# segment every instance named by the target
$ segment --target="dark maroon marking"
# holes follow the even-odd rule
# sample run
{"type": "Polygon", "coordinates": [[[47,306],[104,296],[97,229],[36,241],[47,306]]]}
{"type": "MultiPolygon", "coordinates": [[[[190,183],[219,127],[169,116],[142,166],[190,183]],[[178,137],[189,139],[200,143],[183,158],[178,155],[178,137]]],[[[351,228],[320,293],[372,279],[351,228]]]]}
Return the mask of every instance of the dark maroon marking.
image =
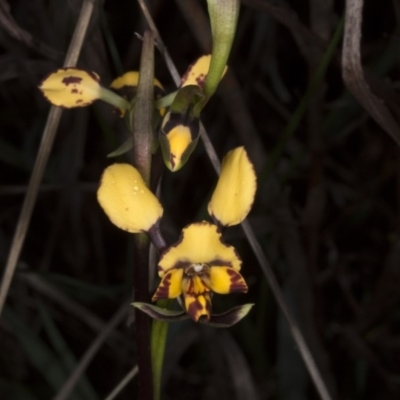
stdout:
{"type": "Polygon", "coordinates": [[[99,78],[94,72],[90,71],[86,71],[90,77],[91,76],[96,82],[99,82],[99,78]]]}
{"type": "Polygon", "coordinates": [[[204,74],[200,74],[196,79],[197,84],[202,88],[203,88],[205,81],[205,79],[206,75],[204,74]]]}
{"type": "Polygon", "coordinates": [[[71,93],[78,93],[78,90],[75,88],[74,87],[71,91],[71,93]]]}
{"type": "Polygon", "coordinates": [[[230,278],[231,283],[230,286],[230,292],[247,292],[248,288],[247,289],[247,285],[244,284],[242,280],[243,279],[240,275],[240,274],[233,270],[228,269],[227,272],[230,278]]]}
{"type": "Polygon", "coordinates": [[[174,159],[177,157],[175,155],[171,153],[170,156],[170,161],[172,168],[174,168],[176,164],[174,159]]]}
{"type": "Polygon", "coordinates": [[[181,79],[181,82],[185,82],[186,81],[188,76],[189,76],[190,69],[188,70],[187,70],[184,74],[181,79]]]}
{"type": "Polygon", "coordinates": [[[220,259],[215,259],[208,263],[209,266],[221,266],[232,267],[232,263],[228,261],[220,259]]]}
{"type": "Polygon", "coordinates": [[[159,286],[156,292],[153,297],[153,299],[168,298],[169,288],[171,284],[171,272],[166,275],[165,276],[162,282],[162,285],[159,286]]]}
{"type": "Polygon", "coordinates": [[[62,83],[64,83],[67,87],[70,84],[77,84],[81,83],[82,79],[83,78],[71,76],[69,77],[67,77],[63,78],[62,83]]]}
{"type": "Polygon", "coordinates": [[[187,313],[193,318],[191,319],[195,319],[196,316],[204,310],[203,306],[196,300],[190,304],[187,310],[187,313]]]}

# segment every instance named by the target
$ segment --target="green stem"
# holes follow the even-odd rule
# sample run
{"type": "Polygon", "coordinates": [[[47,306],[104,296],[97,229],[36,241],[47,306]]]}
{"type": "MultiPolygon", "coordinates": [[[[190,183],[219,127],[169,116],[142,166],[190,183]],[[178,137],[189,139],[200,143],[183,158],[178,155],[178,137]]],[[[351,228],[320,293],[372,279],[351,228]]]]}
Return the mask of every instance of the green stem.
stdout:
{"type": "Polygon", "coordinates": [[[100,97],[103,101],[112,105],[117,108],[122,110],[126,110],[128,109],[130,105],[128,101],[123,98],[107,88],[101,87],[101,93],[100,97]]]}
{"type": "MultiPolygon", "coordinates": [[[[147,315],[139,311],[135,313],[135,323],[136,339],[137,357],[139,369],[139,387],[138,400],[149,400],[153,399],[153,376],[151,358],[150,327],[151,320],[147,315]]],[[[146,234],[141,233],[134,236],[134,271],[133,276],[134,280],[133,284],[135,301],[140,302],[150,302],[150,297],[148,288],[149,276],[149,240],[146,234]]]]}
{"type": "MultiPolygon", "coordinates": [[[[154,37],[152,31],[145,31],[143,38],[143,44],[138,85],[134,109],[129,116],[130,126],[133,133],[133,157],[134,163],[146,183],[150,187],[153,134],[154,90],[153,86],[154,72],[154,37]]],[[[157,321],[153,321],[153,327],[150,335],[150,318],[145,314],[135,309],[137,348],[139,371],[139,400],[158,400],[160,395],[162,369],[168,325],[157,321]]],[[[135,257],[134,286],[135,302],[150,302],[148,287],[149,281],[149,237],[145,234],[138,234],[135,238],[135,257]]],[[[158,227],[153,232],[159,240],[157,242],[161,248],[166,247],[158,227]]]]}
{"type": "MultiPolygon", "coordinates": [[[[160,321],[154,319],[152,325],[151,338],[151,350],[152,354],[153,376],[154,396],[154,400],[159,400],[160,398],[162,379],[162,370],[165,352],[167,334],[169,323],[160,321]]],[[[169,301],[167,300],[160,300],[157,302],[157,306],[167,308],[169,301]]]]}

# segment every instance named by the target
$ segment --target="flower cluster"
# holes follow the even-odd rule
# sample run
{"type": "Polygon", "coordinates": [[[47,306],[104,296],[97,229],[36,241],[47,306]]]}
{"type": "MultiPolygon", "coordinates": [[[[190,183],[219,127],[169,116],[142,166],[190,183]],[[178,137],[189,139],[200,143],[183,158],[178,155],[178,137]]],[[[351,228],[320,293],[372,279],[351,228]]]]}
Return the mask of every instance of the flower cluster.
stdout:
{"type": "MultiPolygon", "coordinates": [[[[131,232],[146,232],[162,252],[158,266],[161,281],[152,300],[182,298],[185,310],[194,321],[212,319],[211,293],[224,294],[247,291],[247,286],[239,271],[242,263],[235,249],[222,241],[221,228],[238,224],[247,216],[254,199],[256,188],[256,178],[254,169],[243,146],[229,152],[223,160],[221,173],[218,182],[208,206],[208,211],[214,223],[204,221],[190,224],[183,229],[180,239],[168,248],[159,245],[157,238],[161,235],[159,225],[163,210],[158,200],[147,187],[134,167],[127,164],[114,164],[107,168],[104,172],[98,192],[98,201],[112,222],[121,229],[131,232]]],[[[154,306],[152,315],[162,318],[162,312],[154,313],[154,306]]],[[[235,319],[238,310],[230,316],[235,319]]]]}
{"type": "MultiPolygon", "coordinates": [[[[121,229],[131,233],[146,232],[160,252],[158,271],[161,281],[152,298],[153,301],[178,298],[185,311],[165,310],[153,305],[140,303],[135,305],[155,318],[166,320],[177,320],[189,316],[195,321],[207,322],[219,326],[228,326],[236,322],[248,312],[251,305],[241,306],[219,315],[212,314],[211,302],[213,293],[224,294],[238,292],[245,293],[248,289],[245,281],[239,272],[242,262],[234,247],[224,243],[222,239],[223,228],[238,224],[248,215],[253,202],[256,189],[256,178],[254,169],[243,146],[229,152],[223,160],[221,174],[208,206],[208,212],[214,223],[203,221],[190,224],[183,229],[179,241],[167,247],[160,231],[160,220],[163,214],[162,205],[150,190],[137,169],[128,164],[113,164],[104,171],[98,191],[98,201],[112,223],[121,229]]],[[[153,114],[154,126],[159,126],[158,142],[161,148],[165,164],[170,171],[177,171],[185,164],[199,140],[199,120],[200,112],[215,89],[211,86],[206,87],[212,61],[211,55],[204,55],[194,62],[183,75],[180,86],[174,94],[163,97],[163,88],[158,80],[153,79],[154,99],[158,112],[153,114]]],[[[129,124],[134,113],[136,92],[139,80],[139,73],[135,71],[128,72],[114,80],[108,89],[100,85],[100,77],[95,73],[72,68],[64,68],[51,73],[39,86],[46,99],[54,105],[69,108],[86,106],[100,99],[112,104],[121,117],[126,117],[129,124]]],[[[132,149],[132,138],[110,155],[118,155],[132,149]]],[[[216,64],[221,72],[213,74],[213,81],[217,75],[221,79],[226,72],[216,64]]]]}

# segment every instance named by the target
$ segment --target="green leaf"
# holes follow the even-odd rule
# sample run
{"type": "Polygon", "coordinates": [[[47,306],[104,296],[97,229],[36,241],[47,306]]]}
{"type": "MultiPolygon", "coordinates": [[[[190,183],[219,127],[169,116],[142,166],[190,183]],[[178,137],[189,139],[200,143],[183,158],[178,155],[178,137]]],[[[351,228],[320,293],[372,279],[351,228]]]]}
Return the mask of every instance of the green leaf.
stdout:
{"type": "Polygon", "coordinates": [[[222,77],[224,69],[227,63],[236,30],[237,23],[239,12],[240,4],[239,0],[207,0],[212,32],[213,45],[211,62],[204,87],[204,93],[206,97],[206,101],[213,95],[222,77]]]}
{"type": "Polygon", "coordinates": [[[189,319],[189,315],[184,311],[169,310],[169,309],[159,307],[151,304],[140,302],[133,302],[132,305],[148,315],[152,318],[156,320],[167,322],[174,322],[189,319]]]}
{"type": "Polygon", "coordinates": [[[116,157],[126,153],[132,149],[133,147],[133,137],[129,137],[124,143],[115,150],[107,155],[108,158],[116,157]]]}

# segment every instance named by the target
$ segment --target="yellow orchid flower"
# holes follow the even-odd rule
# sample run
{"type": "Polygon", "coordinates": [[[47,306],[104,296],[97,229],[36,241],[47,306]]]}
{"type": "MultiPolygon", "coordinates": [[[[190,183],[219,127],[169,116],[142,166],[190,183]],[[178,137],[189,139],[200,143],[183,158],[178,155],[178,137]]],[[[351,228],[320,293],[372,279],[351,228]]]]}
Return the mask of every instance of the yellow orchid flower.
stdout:
{"type": "Polygon", "coordinates": [[[148,232],[160,219],[163,213],[163,209],[157,198],[148,188],[137,169],[129,164],[113,164],[104,171],[97,194],[98,201],[112,223],[121,229],[131,233],[148,232]]]}
{"type": "Polygon", "coordinates": [[[130,104],[123,98],[100,85],[100,77],[94,72],[82,70],[75,68],[62,68],[48,75],[42,82],[39,87],[46,99],[53,105],[66,108],[83,107],[87,106],[99,99],[109,103],[122,110],[126,110],[130,104]]]}
{"type": "Polygon", "coordinates": [[[212,292],[223,294],[238,292],[247,292],[247,285],[239,272],[241,265],[241,261],[232,246],[225,245],[221,240],[221,235],[216,225],[206,222],[192,224],[183,229],[181,239],[169,248],[162,256],[159,263],[159,274],[162,279],[158,288],[153,297],[153,301],[164,298],[175,298],[183,294],[185,309],[194,321],[198,321],[202,316],[209,320],[211,313],[211,296],[212,292]]]}
{"type": "MultiPolygon", "coordinates": [[[[221,234],[217,225],[205,222],[192,224],[183,229],[180,240],[169,248],[163,253],[159,263],[159,275],[162,280],[153,297],[153,301],[164,298],[176,298],[182,295],[186,311],[196,322],[202,317],[209,319],[211,314],[211,298],[212,292],[223,294],[247,291],[247,286],[243,278],[239,273],[241,261],[233,247],[225,245],[221,240],[221,234]]],[[[238,147],[227,154],[223,160],[221,172],[219,179],[208,208],[209,213],[217,222],[219,226],[228,226],[239,224],[247,215],[254,200],[256,188],[256,176],[252,165],[243,147],[238,147]]]]}
{"type": "MultiPolygon", "coordinates": [[[[211,59],[211,55],[204,55],[190,65],[181,80],[181,84],[176,96],[170,107],[169,111],[164,117],[160,132],[159,138],[165,164],[173,172],[178,171],[187,161],[197,144],[199,136],[199,116],[204,99],[203,87],[210,67],[211,59]]],[[[227,69],[225,68],[224,75],[227,69]]]]}
{"type": "Polygon", "coordinates": [[[221,174],[209,205],[208,209],[216,224],[207,222],[193,223],[184,228],[180,240],[166,249],[165,243],[159,229],[159,223],[163,210],[158,200],[147,187],[137,170],[129,164],[113,164],[104,171],[98,193],[98,201],[111,221],[119,228],[133,233],[144,232],[148,233],[154,244],[163,252],[158,265],[161,282],[153,297],[153,301],[165,298],[177,298],[182,296],[185,310],[195,322],[200,319],[211,320],[211,301],[212,293],[224,294],[247,291],[247,286],[239,271],[242,263],[234,247],[222,243],[220,228],[240,223],[248,214],[254,199],[256,187],[256,178],[254,169],[243,147],[238,147],[227,154],[222,163],[221,174]]]}

